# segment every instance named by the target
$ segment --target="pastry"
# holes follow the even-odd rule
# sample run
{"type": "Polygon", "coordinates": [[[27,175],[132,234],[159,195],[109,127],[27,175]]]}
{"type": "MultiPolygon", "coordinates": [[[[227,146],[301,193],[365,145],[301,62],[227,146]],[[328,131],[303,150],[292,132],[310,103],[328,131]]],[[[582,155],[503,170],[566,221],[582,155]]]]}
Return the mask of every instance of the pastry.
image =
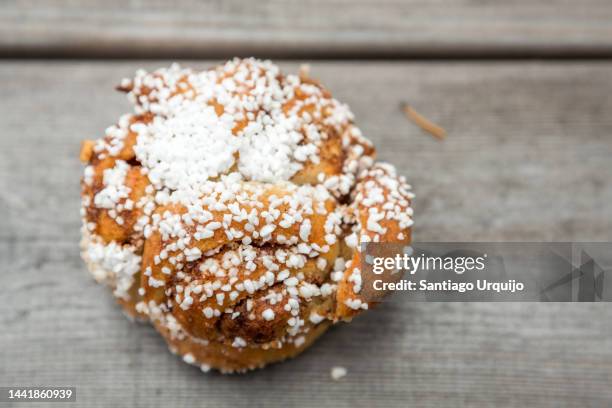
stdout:
{"type": "Polygon", "coordinates": [[[174,66],[152,72],[138,71],[133,79],[123,80],[118,89],[126,93],[135,110],[125,115],[99,139],[82,143],[80,159],[86,165],[82,182],[82,257],[96,280],[109,286],[127,315],[152,323],[173,350],[188,363],[225,372],[245,371],[298,355],[334,322],[347,321],[374,304],[361,297],[360,243],[372,241],[410,243],[412,218],[410,187],[391,165],[374,162],[375,149],[354,124],[352,113],[318,82],[304,75],[283,75],[274,63],[252,59],[235,59],[204,72],[174,66]]]}

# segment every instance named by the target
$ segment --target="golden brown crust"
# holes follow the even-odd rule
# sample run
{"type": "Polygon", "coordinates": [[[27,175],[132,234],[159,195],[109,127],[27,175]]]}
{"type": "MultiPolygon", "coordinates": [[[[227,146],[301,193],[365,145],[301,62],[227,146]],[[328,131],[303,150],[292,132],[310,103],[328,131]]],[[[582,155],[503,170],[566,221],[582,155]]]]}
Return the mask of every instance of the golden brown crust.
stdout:
{"type": "Polygon", "coordinates": [[[294,343],[283,343],[279,348],[270,346],[269,348],[252,347],[236,348],[223,343],[202,343],[191,337],[176,337],[164,326],[155,326],[167,342],[171,351],[181,356],[185,362],[198,366],[204,371],[214,368],[224,373],[230,373],[243,372],[263,367],[269,364],[295,357],[306,349],[320,336],[328,329],[331,323],[329,321],[320,324],[306,334],[303,341],[299,346],[294,343]]]}
{"type": "MultiPolygon", "coordinates": [[[[381,229],[380,231],[372,231],[367,226],[373,211],[379,214],[386,214],[385,208],[390,205],[398,208],[397,213],[404,214],[410,211],[410,202],[411,198],[406,188],[390,166],[377,164],[363,174],[358,181],[353,196],[353,201],[351,205],[351,214],[355,223],[355,228],[360,237],[360,242],[370,241],[381,242],[389,242],[407,244],[411,243],[411,220],[383,217],[376,222],[381,229]],[[371,202],[367,200],[369,192],[376,189],[380,191],[384,199],[378,202],[371,202]]],[[[359,310],[347,306],[347,302],[354,298],[365,302],[354,289],[355,285],[349,281],[352,274],[361,267],[362,259],[360,250],[353,250],[350,263],[338,284],[336,318],[342,320],[346,320],[355,316],[359,310]]]]}

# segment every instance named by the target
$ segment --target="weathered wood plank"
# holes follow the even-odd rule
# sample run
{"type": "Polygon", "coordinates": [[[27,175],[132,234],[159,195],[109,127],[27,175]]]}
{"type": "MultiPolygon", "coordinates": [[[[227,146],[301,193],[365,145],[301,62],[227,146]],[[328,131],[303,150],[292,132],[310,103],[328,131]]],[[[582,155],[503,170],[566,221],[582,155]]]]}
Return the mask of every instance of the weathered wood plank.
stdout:
{"type": "MultiPolygon", "coordinates": [[[[133,72],[142,63],[48,62],[13,61],[0,64],[0,214],[0,370],[3,385],[76,385],[80,406],[132,405],[138,407],[203,405],[208,406],[374,406],[383,402],[387,406],[532,406],[536,407],[607,406],[612,400],[612,310],[606,304],[409,304],[396,295],[395,300],[345,326],[336,327],[299,359],[244,376],[204,375],[167,353],[162,340],[149,327],[127,323],[105,289],[94,284],[78,257],[78,142],[83,138],[96,136],[129,106],[112,88],[118,79],[133,72]],[[347,367],[350,373],[342,382],[329,382],[329,369],[336,364],[347,367]]],[[[416,238],[420,240],[612,240],[612,200],[612,137],[610,63],[343,63],[314,63],[312,73],[323,80],[338,98],[350,104],[364,133],[377,143],[380,158],[393,162],[412,182],[416,191],[416,238]],[[407,121],[398,106],[403,100],[445,127],[450,134],[443,143],[432,138],[407,121]]],[[[286,70],[296,70],[297,64],[282,64],[286,70]]],[[[145,62],[149,68],[164,62],[145,62]]]]}
{"type": "MultiPolygon", "coordinates": [[[[612,240],[612,170],[608,163],[612,152],[612,120],[608,114],[612,109],[610,63],[574,63],[552,64],[526,63],[445,64],[433,63],[315,63],[312,74],[321,78],[339,98],[351,106],[364,133],[377,144],[380,158],[395,163],[414,185],[418,198],[416,202],[416,238],[423,241],[450,240],[612,240]],[[440,142],[423,133],[405,118],[399,106],[402,101],[409,102],[418,110],[444,126],[450,132],[447,141],[440,142]]],[[[124,97],[112,90],[119,78],[129,75],[142,63],[33,63],[13,62],[0,65],[2,124],[0,130],[0,199],[10,216],[3,220],[5,227],[0,229],[0,238],[7,240],[75,240],[77,236],[78,182],[81,167],[76,158],[81,139],[96,137],[130,107],[124,97]]],[[[166,63],[146,62],[146,66],[152,68],[166,63]]],[[[284,64],[288,70],[297,70],[297,64],[284,64]]],[[[198,63],[202,68],[213,63],[198,63]]]]}
{"type": "Polygon", "coordinates": [[[469,0],[440,1],[416,0],[377,0],[357,1],[335,0],[309,0],[297,2],[274,0],[247,1],[239,0],[204,2],[192,0],[178,2],[168,1],[143,2],[114,0],[79,2],[10,0],[0,3],[0,54],[18,56],[99,56],[193,58],[251,55],[337,58],[343,56],[363,57],[510,56],[612,55],[612,2],[602,0],[533,2],[529,0],[506,2],[477,2],[469,0]]]}
{"type": "Polygon", "coordinates": [[[607,406],[612,400],[612,343],[612,310],[605,304],[479,304],[407,303],[398,298],[346,325],[334,328],[307,352],[295,360],[244,376],[225,377],[217,374],[203,374],[168,353],[163,342],[151,327],[128,322],[114,305],[107,291],[93,283],[78,260],[74,243],[34,243],[0,247],[3,263],[0,312],[0,377],[6,385],[48,384],[77,386],[79,406],[116,406],[153,407],[176,406],[235,406],[264,407],[333,405],[338,407],[407,406],[440,407],[472,406],[563,407],[607,406]],[[349,375],[340,382],[330,382],[329,369],[336,365],[347,367],[349,375]]]}

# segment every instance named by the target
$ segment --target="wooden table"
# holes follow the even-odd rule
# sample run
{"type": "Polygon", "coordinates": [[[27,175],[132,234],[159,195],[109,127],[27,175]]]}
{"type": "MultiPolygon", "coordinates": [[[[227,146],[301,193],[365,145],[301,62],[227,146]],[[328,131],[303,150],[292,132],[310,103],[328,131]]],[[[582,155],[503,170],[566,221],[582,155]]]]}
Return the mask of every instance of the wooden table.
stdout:
{"type": "MultiPolygon", "coordinates": [[[[171,40],[177,42],[180,55],[215,56],[214,60],[183,63],[203,67],[219,62],[222,55],[251,49],[259,54],[273,47],[271,54],[303,57],[336,97],[350,105],[362,130],[377,145],[380,158],[394,163],[413,185],[417,195],[415,237],[419,241],[612,241],[612,63],[604,60],[508,60],[512,55],[606,56],[612,47],[609,1],[551,2],[551,9],[520,1],[517,7],[460,2],[407,2],[417,6],[413,16],[405,4],[390,1],[370,20],[371,2],[304,2],[339,14],[335,29],[348,31],[325,48],[328,32],[304,34],[314,13],[269,0],[238,8],[239,2],[208,5],[218,19],[209,29],[197,25],[197,16],[174,11],[167,20],[161,3],[138,14],[138,3],[115,15],[120,1],[100,2],[97,17],[73,4],[66,14],[52,13],[54,5],[34,10],[9,2],[0,7],[0,49],[1,55],[30,58],[0,61],[0,385],[76,385],[78,406],[180,407],[395,406],[454,407],[463,406],[596,407],[612,405],[612,309],[608,304],[464,303],[408,303],[399,296],[348,325],[338,325],[299,358],[242,376],[205,375],[171,355],[152,327],[127,322],[105,289],[92,281],[79,257],[78,181],[82,168],[77,158],[80,139],[98,137],[129,105],[112,87],[138,68],[168,65],[171,40]],[[151,44],[142,30],[159,23],[170,40],[149,55],[163,54],[164,60],[40,60],[48,51],[75,58],[88,57],[143,55],[144,50],[117,40],[126,35],[138,44],[151,44]],[[307,54],[318,57],[361,43],[369,56],[418,55],[419,44],[432,44],[441,60],[310,60],[307,54]],[[401,113],[402,101],[448,129],[448,138],[441,142],[422,132],[401,113]],[[220,53],[217,45],[190,48],[197,38],[223,38],[230,44],[220,53]],[[346,366],[349,375],[337,383],[329,380],[332,366],[346,366]],[[267,27],[254,29],[254,37],[233,40],[252,25],[267,21],[267,27]],[[382,18],[393,7],[414,19],[382,18]],[[488,27],[513,38],[508,44],[503,34],[476,36],[488,27]],[[283,34],[276,45],[264,45],[270,33],[283,34]],[[177,32],[179,17],[188,22],[186,33],[177,32]],[[456,37],[438,30],[461,27],[456,37]],[[361,22],[367,35],[354,39],[361,22]],[[393,38],[386,52],[375,48],[393,38]],[[338,12],[338,8],[349,8],[355,17],[338,12]],[[91,24],[84,36],[74,35],[91,24]],[[479,59],[454,59],[460,54],[479,59]],[[133,26],[142,17],[142,29],[133,26]],[[106,18],[113,23],[102,30],[106,18]]],[[[279,61],[284,71],[295,71],[301,61],[279,61]]],[[[355,58],[358,48],[345,55],[355,58]]]]}

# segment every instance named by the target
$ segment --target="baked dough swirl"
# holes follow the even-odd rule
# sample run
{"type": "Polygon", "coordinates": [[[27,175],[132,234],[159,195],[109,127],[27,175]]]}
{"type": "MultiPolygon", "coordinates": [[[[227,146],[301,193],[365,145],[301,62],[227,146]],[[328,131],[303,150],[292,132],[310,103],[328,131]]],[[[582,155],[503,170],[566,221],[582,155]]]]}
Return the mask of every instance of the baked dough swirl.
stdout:
{"type": "Polygon", "coordinates": [[[182,356],[185,362],[226,372],[246,371],[299,354],[334,322],[347,321],[373,304],[361,297],[360,242],[411,242],[412,213],[410,187],[391,165],[374,162],[375,149],[354,124],[352,113],[318,82],[303,75],[283,75],[272,62],[252,59],[236,59],[201,73],[175,65],[152,72],[138,71],[135,78],[123,80],[119,87],[134,105],[134,112],[121,117],[116,125],[109,127],[101,140],[83,142],[80,157],[86,165],[82,182],[82,256],[95,279],[108,285],[128,315],[151,322],[167,341],[171,350],[182,356]]]}

